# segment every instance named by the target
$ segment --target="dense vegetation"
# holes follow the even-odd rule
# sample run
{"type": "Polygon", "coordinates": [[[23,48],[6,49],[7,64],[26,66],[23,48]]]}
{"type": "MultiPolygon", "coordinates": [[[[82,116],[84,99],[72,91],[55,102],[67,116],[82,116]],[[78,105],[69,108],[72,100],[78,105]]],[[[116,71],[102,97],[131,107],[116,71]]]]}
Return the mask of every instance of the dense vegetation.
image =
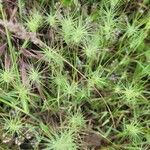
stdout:
{"type": "Polygon", "coordinates": [[[40,150],[150,150],[150,10],[150,0],[5,0],[0,2],[0,134],[0,149],[5,150],[31,149],[40,150]]]}

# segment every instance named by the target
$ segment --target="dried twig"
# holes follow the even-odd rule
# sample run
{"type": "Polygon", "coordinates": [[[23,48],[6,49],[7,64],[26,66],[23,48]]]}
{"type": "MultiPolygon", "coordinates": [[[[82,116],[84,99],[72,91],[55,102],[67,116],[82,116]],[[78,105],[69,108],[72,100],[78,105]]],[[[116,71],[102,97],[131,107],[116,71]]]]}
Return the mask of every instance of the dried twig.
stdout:
{"type": "Polygon", "coordinates": [[[24,58],[20,59],[20,67],[21,77],[23,85],[28,86],[29,84],[29,82],[27,76],[27,71],[25,61],[24,63],[23,59],[24,58]]]}

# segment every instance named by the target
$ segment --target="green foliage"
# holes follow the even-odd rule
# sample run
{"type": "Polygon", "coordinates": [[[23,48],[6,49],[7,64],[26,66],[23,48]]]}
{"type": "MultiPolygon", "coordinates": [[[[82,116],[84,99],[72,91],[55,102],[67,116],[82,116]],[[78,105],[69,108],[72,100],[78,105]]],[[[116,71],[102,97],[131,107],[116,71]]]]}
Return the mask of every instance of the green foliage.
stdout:
{"type": "Polygon", "coordinates": [[[70,116],[69,118],[69,122],[68,120],[70,127],[70,129],[76,132],[77,132],[85,128],[86,124],[85,118],[83,117],[82,113],[76,112],[78,113],[74,113],[76,114],[70,116]]]}
{"type": "Polygon", "coordinates": [[[46,20],[47,24],[51,26],[51,27],[55,27],[57,24],[58,20],[57,19],[57,15],[55,13],[54,16],[51,12],[50,14],[47,14],[47,16],[46,20]]]}
{"type": "Polygon", "coordinates": [[[14,71],[12,69],[10,70],[1,70],[0,77],[1,81],[0,82],[3,83],[7,83],[8,84],[14,81],[15,77],[14,71]]]}
{"type": "Polygon", "coordinates": [[[41,14],[39,14],[41,13],[36,10],[34,10],[30,15],[26,21],[26,25],[29,30],[29,31],[33,32],[37,32],[37,30],[41,27],[43,22],[43,18],[41,14]]]}
{"type": "Polygon", "coordinates": [[[31,82],[31,84],[35,84],[40,85],[42,84],[42,79],[45,77],[42,76],[42,72],[39,71],[40,68],[38,67],[36,68],[30,67],[28,72],[28,76],[30,77],[28,77],[31,82]]]}
{"type": "Polygon", "coordinates": [[[125,124],[125,128],[123,132],[125,136],[127,136],[132,142],[136,143],[141,142],[143,135],[142,137],[143,134],[142,129],[143,128],[139,126],[139,123],[133,122],[129,124],[125,124]]]}
{"type": "Polygon", "coordinates": [[[16,113],[15,116],[11,116],[8,118],[3,118],[4,125],[4,129],[7,134],[11,134],[13,136],[15,133],[20,134],[23,127],[23,124],[19,115],[19,114],[16,113]]]}
{"type": "Polygon", "coordinates": [[[70,150],[77,150],[77,145],[76,145],[74,136],[72,132],[68,131],[61,131],[60,133],[56,133],[52,136],[51,137],[51,138],[47,140],[48,143],[46,144],[48,148],[44,149],[47,150],[65,150],[63,149],[70,150]]]}
{"type": "Polygon", "coordinates": [[[65,16],[61,22],[62,26],[62,34],[64,39],[67,44],[73,44],[77,45],[86,40],[86,39],[89,35],[88,31],[89,29],[88,25],[87,24],[83,19],[81,16],[81,18],[77,18],[73,19],[73,16],[67,16],[66,18],[65,16]]]}
{"type": "Polygon", "coordinates": [[[31,144],[35,149],[58,150],[97,149],[101,150],[106,149],[112,149],[117,150],[121,149],[146,150],[150,149],[149,120],[150,106],[149,102],[150,96],[150,43],[150,24],[149,1],[145,0],[144,1],[98,0],[62,0],[58,1],[50,0],[33,0],[31,1],[19,0],[15,2],[6,1],[0,3],[0,33],[1,31],[0,45],[0,126],[4,135],[0,140],[9,145],[16,144],[19,150],[22,146],[23,142],[29,141],[27,145],[31,149],[31,144]]]}

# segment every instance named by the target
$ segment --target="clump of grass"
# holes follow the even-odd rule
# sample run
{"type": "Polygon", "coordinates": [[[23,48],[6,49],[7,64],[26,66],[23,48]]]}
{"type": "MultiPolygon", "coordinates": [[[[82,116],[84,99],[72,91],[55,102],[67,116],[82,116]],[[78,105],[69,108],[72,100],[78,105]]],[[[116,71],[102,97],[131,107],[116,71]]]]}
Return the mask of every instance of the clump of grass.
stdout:
{"type": "Polygon", "coordinates": [[[100,0],[102,1],[92,0],[87,1],[69,0],[63,0],[59,2],[44,0],[30,1],[18,0],[13,9],[8,10],[5,6],[13,8],[14,3],[9,1],[0,3],[0,25],[1,29],[0,50],[0,120],[1,118],[0,126],[5,136],[0,137],[0,140],[11,145],[11,141],[17,145],[18,149],[23,148],[27,139],[29,148],[53,150],[101,149],[112,149],[116,150],[123,149],[150,149],[149,124],[149,106],[150,92],[149,88],[150,72],[150,54],[149,49],[150,31],[149,11],[148,1],[142,1],[100,0]],[[9,112],[18,112],[12,116],[9,112]],[[101,139],[97,134],[101,135],[101,139]],[[19,9],[14,9],[18,6],[19,9]]]}
{"type": "Polygon", "coordinates": [[[62,67],[60,68],[63,68],[63,61],[61,57],[58,57],[60,56],[56,53],[54,53],[58,50],[54,48],[48,48],[50,49],[45,49],[43,52],[43,59],[48,62],[49,62],[49,65],[52,63],[56,65],[57,67],[57,65],[62,67]]]}
{"type": "Polygon", "coordinates": [[[100,36],[97,30],[91,38],[90,36],[88,40],[88,38],[86,39],[86,43],[84,43],[83,49],[85,54],[87,57],[88,58],[92,60],[94,60],[98,57],[96,56],[99,56],[100,48],[100,36]]]}
{"type": "Polygon", "coordinates": [[[138,84],[133,85],[135,84],[130,84],[126,86],[124,86],[124,88],[119,92],[123,93],[123,99],[129,104],[137,105],[135,104],[137,104],[139,99],[141,100],[143,97],[142,93],[143,95],[143,87],[138,84]]]}
{"type": "Polygon", "coordinates": [[[30,97],[29,97],[31,94],[30,89],[31,88],[27,87],[21,83],[17,84],[15,86],[15,91],[14,92],[16,93],[16,97],[21,101],[21,104],[23,109],[27,114],[29,111],[29,105],[30,97]]]}
{"type": "Polygon", "coordinates": [[[61,22],[62,28],[62,32],[61,30],[63,37],[63,38],[65,41],[65,42],[69,44],[70,42],[71,44],[72,33],[74,30],[74,21],[73,17],[67,16],[63,18],[61,22]]]}
{"type": "Polygon", "coordinates": [[[15,74],[13,70],[14,69],[10,69],[8,70],[1,70],[0,76],[1,80],[0,82],[3,84],[4,83],[10,84],[11,83],[15,80],[15,74]]]}
{"type": "Polygon", "coordinates": [[[42,76],[42,73],[39,69],[41,68],[37,67],[35,68],[31,66],[30,68],[29,66],[28,74],[28,78],[32,85],[34,84],[41,85],[42,83],[43,78],[44,80],[44,76],[42,76]]]}
{"type": "Polygon", "coordinates": [[[48,143],[46,144],[48,148],[44,149],[47,150],[49,149],[54,150],[65,150],[63,149],[70,150],[76,150],[77,148],[77,147],[74,135],[73,134],[71,131],[61,131],[60,133],[56,133],[52,136],[51,137],[49,140],[47,140],[48,143]]]}
{"type": "Polygon", "coordinates": [[[71,17],[72,16],[67,17],[69,16],[66,17],[65,16],[61,22],[62,28],[62,32],[61,30],[64,39],[67,44],[70,44],[77,45],[84,41],[88,38],[89,34],[89,28],[88,24],[84,21],[82,17],[80,18],[75,18],[74,20],[73,16],[71,17]]]}
{"type": "Polygon", "coordinates": [[[79,112],[75,113],[75,114],[70,116],[68,121],[70,125],[71,130],[75,131],[76,132],[77,132],[84,129],[86,125],[86,122],[84,116],[80,113],[79,112]]]}
{"type": "Polygon", "coordinates": [[[39,12],[36,10],[35,10],[32,12],[31,13],[26,21],[26,25],[28,29],[32,32],[37,32],[39,28],[43,25],[43,17],[40,12],[39,12]]]}
{"type": "Polygon", "coordinates": [[[75,27],[73,31],[72,35],[71,39],[72,37],[72,43],[78,44],[86,40],[89,34],[88,33],[88,27],[86,23],[87,22],[84,22],[82,18],[79,18],[75,23],[75,27]]]}
{"type": "Polygon", "coordinates": [[[128,136],[126,137],[128,138],[134,143],[136,143],[141,142],[141,141],[143,137],[142,126],[141,128],[138,122],[132,122],[128,124],[125,124],[125,127],[123,132],[124,136],[128,136]]]}
{"type": "Polygon", "coordinates": [[[55,14],[49,13],[51,14],[47,14],[46,21],[47,24],[51,27],[56,27],[58,23],[57,15],[55,14]]]}
{"type": "Polygon", "coordinates": [[[88,83],[89,87],[92,87],[97,86],[98,88],[102,88],[108,85],[107,80],[106,78],[101,75],[103,74],[98,71],[95,71],[91,73],[91,77],[88,79],[88,83]]]}
{"type": "Polygon", "coordinates": [[[8,118],[4,117],[3,120],[4,125],[3,128],[5,131],[6,136],[8,134],[12,135],[12,138],[15,134],[16,133],[19,135],[20,134],[23,127],[22,119],[20,118],[19,113],[14,112],[15,114],[15,116],[11,116],[11,114],[8,118]]]}

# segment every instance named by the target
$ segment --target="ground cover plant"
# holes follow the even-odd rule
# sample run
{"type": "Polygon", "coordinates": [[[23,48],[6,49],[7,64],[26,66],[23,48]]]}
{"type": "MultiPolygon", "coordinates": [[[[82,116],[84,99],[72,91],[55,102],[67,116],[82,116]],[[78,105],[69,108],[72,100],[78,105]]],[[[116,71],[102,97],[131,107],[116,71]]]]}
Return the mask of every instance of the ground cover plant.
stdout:
{"type": "Polygon", "coordinates": [[[0,3],[0,134],[0,149],[5,150],[73,150],[150,150],[150,38],[150,0],[1,0],[0,3]]]}

